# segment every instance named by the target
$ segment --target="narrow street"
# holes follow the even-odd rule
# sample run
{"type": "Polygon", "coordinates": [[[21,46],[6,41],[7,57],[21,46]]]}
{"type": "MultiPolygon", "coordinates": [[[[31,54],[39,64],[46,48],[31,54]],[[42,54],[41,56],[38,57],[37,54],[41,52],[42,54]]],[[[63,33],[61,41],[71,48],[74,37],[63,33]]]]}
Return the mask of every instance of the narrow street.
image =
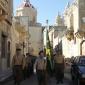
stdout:
{"type": "MultiPolygon", "coordinates": [[[[21,83],[21,85],[38,85],[37,76],[38,75],[39,79],[38,79],[40,83],[44,83],[45,81],[43,80],[47,79],[46,80],[47,85],[82,85],[83,82],[85,84],[85,0],[49,0],[0,0],[0,85],[14,85],[13,75],[16,79],[24,80],[21,83]],[[57,78],[64,76],[64,80],[61,83],[63,82],[63,84],[56,84],[56,83],[60,83],[58,81],[56,82],[55,75],[55,73],[57,78]],[[38,74],[34,74],[32,74],[30,78],[26,78],[24,81],[25,76],[30,76],[28,75],[34,72],[33,71],[38,74]],[[52,78],[48,76],[48,73],[52,74],[52,78]],[[45,75],[46,71],[48,71],[49,72],[45,75]],[[64,72],[64,68],[65,66],[65,70],[64,72]],[[61,74],[65,73],[64,74],[64,75],[61,74]]],[[[56,79],[59,80],[61,79],[56,79]]]]}
{"type": "MultiPolygon", "coordinates": [[[[36,76],[32,76],[32,77],[23,81],[21,85],[39,85],[37,84],[37,80],[36,76]]],[[[65,74],[64,83],[62,84],[57,84],[60,85],[73,85],[71,83],[71,79],[69,70],[65,70],[65,74]]],[[[56,83],[55,78],[50,78],[48,81],[48,85],[56,85],[56,83]]],[[[8,83],[2,85],[13,85],[13,81],[9,81],[8,83]]]]}

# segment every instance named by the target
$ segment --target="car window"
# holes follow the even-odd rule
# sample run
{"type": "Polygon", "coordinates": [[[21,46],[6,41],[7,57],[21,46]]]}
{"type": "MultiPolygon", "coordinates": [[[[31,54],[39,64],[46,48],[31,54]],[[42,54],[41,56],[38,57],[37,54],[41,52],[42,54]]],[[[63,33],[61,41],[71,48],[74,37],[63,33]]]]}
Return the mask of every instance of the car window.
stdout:
{"type": "Polygon", "coordinates": [[[85,58],[80,58],[79,60],[79,64],[85,65],[85,58]]]}

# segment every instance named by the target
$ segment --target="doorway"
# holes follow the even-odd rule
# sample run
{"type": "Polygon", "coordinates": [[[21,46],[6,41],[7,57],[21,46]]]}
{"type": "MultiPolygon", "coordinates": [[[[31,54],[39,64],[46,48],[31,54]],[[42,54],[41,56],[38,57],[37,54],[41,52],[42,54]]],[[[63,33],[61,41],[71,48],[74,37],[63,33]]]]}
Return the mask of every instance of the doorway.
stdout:
{"type": "Polygon", "coordinates": [[[11,45],[10,47],[10,41],[8,41],[8,45],[7,56],[7,66],[9,69],[10,65],[10,57],[11,51],[10,53],[11,50],[10,49],[11,45]]]}

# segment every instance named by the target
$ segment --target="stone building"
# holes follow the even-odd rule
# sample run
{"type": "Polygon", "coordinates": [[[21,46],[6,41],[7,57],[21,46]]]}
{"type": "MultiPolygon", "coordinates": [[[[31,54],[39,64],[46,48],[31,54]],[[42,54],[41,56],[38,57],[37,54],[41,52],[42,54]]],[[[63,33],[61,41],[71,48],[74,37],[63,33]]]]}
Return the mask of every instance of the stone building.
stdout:
{"type": "Polygon", "coordinates": [[[47,41],[46,37],[47,33],[47,28],[49,31],[49,33],[48,33],[51,45],[53,48],[55,54],[59,49],[62,53],[62,40],[67,28],[68,27],[64,26],[64,24],[62,16],[59,14],[58,15],[56,19],[56,24],[51,26],[45,26],[43,32],[44,39],[42,40],[44,40],[43,44],[44,42],[44,47],[46,47],[46,43],[47,41]]]}
{"type": "Polygon", "coordinates": [[[0,71],[3,70],[7,70],[10,66],[11,52],[11,48],[12,50],[11,45],[12,40],[11,37],[11,30],[12,22],[13,8],[13,0],[0,0],[0,71]]]}
{"type": "Polygon", "coordinates": [[[49,35],[50,41],[53,47],[54,51],[56,51],[61,50],[62,53],[62,41],[62,40],[66,30],[66,26],[53,26],[49,31],[49,35]]]}
{"type": "Polygon", "coordinates": [[[31,4],[29,0],[23,0],[23,1],[20,6],[16,9],[16,17],[21,17],[19,18],[23,17],[23,20],[22,20],[24,24],[24,26],[28,31],[29,36],[28,34],[29,38],[28,36],[29,39],[28,44],[28,52],[35,56],[39,56],[38,55],[39,50],[43,48],[43,41],[42,43],[43,38],[42,27],[40,23],[37,23],[37,9],[31,4]],[[27,20],[28,17],[28,22],[27,20]]]}
{"type": "Polygon", "coordinates": [[[17,17],[17,16],[13,18],[13,23],[11,32],[13,33],[11,33],[12,37],[12,49],[13,47],[12,51],[12,55],[13,57],[16,52],[16,49],[18,45],[21,47],[22,53],[23,55],[27,55],[25,54],[28,53],[28,41],[29,37],[28,28],[26,27],[26,23],[24,22],[24,18],[27,23],[28,21],[28,17],[21,17],[23,16],[19,17],[17,17]]]}
{"type": "Polygon", "coordinates": [[[73,0],[70,4],[69,2],[64,12],[64,18],[65,26],[67,26],[67,30],[63,45],[65,50],[63,50],[63,53],[68,57],[81,55],[85,55],[85,0],[73,0]],[[69,48],[66,48],[67,47],[69,48]]]}

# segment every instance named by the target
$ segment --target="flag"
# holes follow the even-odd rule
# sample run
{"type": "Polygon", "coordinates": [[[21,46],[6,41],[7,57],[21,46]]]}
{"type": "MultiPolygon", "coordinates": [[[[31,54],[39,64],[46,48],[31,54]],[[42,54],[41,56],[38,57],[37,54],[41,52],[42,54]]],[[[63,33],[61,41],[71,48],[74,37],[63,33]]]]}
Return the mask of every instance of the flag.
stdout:
{"type": "Polygon", "coordinates": [[[47,54],[50,60],[51,57],[51,46],[48,33],[48,29],[47,31],[46,38],[46,56],[47,54]]]}
{"type": "Polygon", "coordinates": [[[47,64],[48,66],[47,67],[49,72],[53,71],[52,70],[52,49],[49,38],[48,31],[47,29],[46,40],[47,40],[46,43],[46,50],[47,60],[47,64]]]}

